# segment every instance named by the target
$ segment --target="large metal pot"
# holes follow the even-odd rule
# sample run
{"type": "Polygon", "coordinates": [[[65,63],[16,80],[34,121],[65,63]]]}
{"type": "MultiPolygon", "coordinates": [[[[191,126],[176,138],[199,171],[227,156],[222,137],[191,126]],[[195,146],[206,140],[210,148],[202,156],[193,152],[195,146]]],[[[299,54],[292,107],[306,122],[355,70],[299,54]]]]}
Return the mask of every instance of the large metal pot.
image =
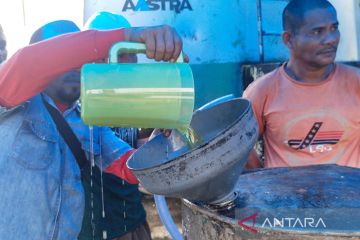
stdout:
{"type": "Polygon", "coordinates": [[[238,193],[238,198],[234,201],[235,208],[221,212],[184,200],[182,215],[183,219],[183,234],[185,240],[241,240],[245,239],[272,240],[317,240],[360,239],[360,192],[359,188],[360,180],[360,169],[331,165],[321,165],[319,166],[311,166],[291,168],[275,168],[258,170],[242,174],[239,178],[235,188],[238,193]]]}
{"type": "Polygon", "coordinates": [[[217,203],[232,193],[236,182],[244,167],[250,151],[253,147],[258,137],[258,130],[256,121],[253,114],[250,102],[244,99],[238,98],[219,104],[207,109],[196,111],[192,118],[191,125],[204,143],[194,148],[189,147],[184,137],[177,131],[173,131],[169,138],[159,135],[137,150],[128,162],[128,167],[133,170],[143,187],[151,193],[173,197],[204,201],[210,203],[217,203]]]}

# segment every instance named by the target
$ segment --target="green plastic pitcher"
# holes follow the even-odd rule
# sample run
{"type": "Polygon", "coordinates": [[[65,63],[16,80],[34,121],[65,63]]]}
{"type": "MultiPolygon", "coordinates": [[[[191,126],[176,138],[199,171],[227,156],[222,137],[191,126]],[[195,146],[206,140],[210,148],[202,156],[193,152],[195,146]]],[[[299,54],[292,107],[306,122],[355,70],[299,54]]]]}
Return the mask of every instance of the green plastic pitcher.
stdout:
{"type": "Polygon", "coordinates": [[[110,50],[110,63],[95,63],[82,65],[81,74],[81,116],[84,122],[89,125],[120,127],[155,128],[178,128],[182,129],[189,126],[194,107],[194,84],[192,72],[190,66],[183,61],[183,56],[181,55],[176,63],[117,63],[118,54],[125,53],[135,54],[147,52],[144,44],[128,42],[118,42],[110,50]]]}

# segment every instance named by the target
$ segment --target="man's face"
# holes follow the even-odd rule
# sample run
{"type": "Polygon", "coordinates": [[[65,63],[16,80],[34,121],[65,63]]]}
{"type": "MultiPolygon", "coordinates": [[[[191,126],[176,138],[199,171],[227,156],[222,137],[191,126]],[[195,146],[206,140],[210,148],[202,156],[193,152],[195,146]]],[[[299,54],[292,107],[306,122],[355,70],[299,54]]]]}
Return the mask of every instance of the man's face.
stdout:
{"type": "Polygon", "coordinates": [[[331,8],[320,8],[306,11],[304,21],[300,29],[291,34],[291,39],[288,45],[290,49],[292,58],[297,61],[305,65],[317,68],[324,67],[334,62],[336,55],[336,53],[340,38],[340,33],[338,29],[338,22],[335,9],[331,8]]]}
{"type": "MultiPolygon", "coordinates": [[[[71,71],[64,74],[60,76],[56,79],[46,88],[45,93],[50,96],[53,100],[57,101],[61,101],[62,103],[71,104],[78,100],[80,96],[80,69],[75,71],[71,71]]],[[[137,63],[137,58],[136,54],[121,54],[118,58],[118,62],[123,63],[137,63]]]]}
{"type": "Polygon", "coordinates": [[[74,70],[76,71],[71,71],[64,74],[59,77],[55,80],[46,88],[45,92],[52,98],[56,101],[60,101],[67,104],[71,104],[75,102],[80,96],[80,71],[78,70],[74,70]]]}

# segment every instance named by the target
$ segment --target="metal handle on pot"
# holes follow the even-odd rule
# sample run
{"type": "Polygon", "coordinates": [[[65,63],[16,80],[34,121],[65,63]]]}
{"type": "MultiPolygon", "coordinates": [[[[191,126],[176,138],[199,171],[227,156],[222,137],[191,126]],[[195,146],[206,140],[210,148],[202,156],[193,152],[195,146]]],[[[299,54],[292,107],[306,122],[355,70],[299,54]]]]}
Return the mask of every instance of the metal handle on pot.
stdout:
{"type": "MultiPolygon", "coordinates": [[[[115,43],[111,48],[109,52],[110,59],[110,63],[118,63],[118,55],[122,53],[133,54],[144,53],[145,55],[146,51],[146,45],[142,43],[126,42],[117,42],[119,43],[115,43]]],[[[183,55],[182,52],[181,52],[176,62],[179,63],[184,63],[183,55]]]]}

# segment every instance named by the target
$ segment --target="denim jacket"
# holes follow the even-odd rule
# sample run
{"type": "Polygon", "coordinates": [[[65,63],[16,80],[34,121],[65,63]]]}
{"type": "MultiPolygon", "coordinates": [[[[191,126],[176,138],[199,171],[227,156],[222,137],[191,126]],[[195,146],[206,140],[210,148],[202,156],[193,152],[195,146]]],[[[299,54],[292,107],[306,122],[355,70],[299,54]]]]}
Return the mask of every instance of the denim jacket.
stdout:
{"type": "MultiPolygon", "coordinates": [[[[38,95],[17,107],[10,109],[0,107],[0,196],[0,239],[26,239],[30,240],[61,239],[67,240],[76,239],[80,230],[84,208],[84,199],[79,167],[70,150],[62,138],[42,101],[42,97],[54,105],[51,99],[45,95],[38,95]]],[[[126,152],[130,150],[130,146],[118,139],[109,128],[93,127],[93,134],[94,141],[93,148],[96,164],[104,169],[126,152]]],[[[89,128],[81,121],[78,104],[65,111],[63,115],[79,139],[89,158],[90,140],[89,128]]]]}

